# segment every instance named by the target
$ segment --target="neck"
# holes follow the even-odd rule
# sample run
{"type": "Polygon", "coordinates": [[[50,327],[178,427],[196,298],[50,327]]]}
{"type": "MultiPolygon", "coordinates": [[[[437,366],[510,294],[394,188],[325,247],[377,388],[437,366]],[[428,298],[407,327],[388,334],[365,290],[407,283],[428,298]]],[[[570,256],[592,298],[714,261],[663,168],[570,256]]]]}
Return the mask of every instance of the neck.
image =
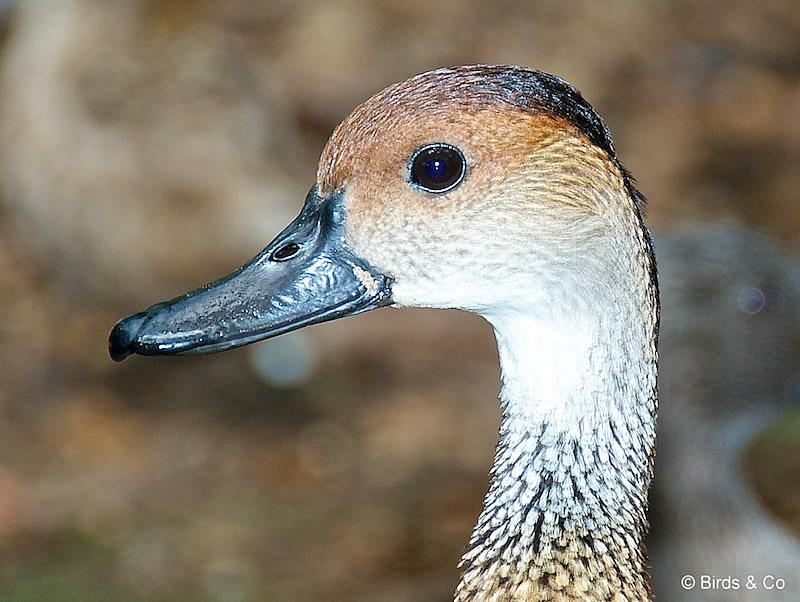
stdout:
{"type": "Polygon", "coordinates": [[[501,395],[503,418],[489,492],[462,563],[464,572],[457,591],[456,600],[610,599],[617,593],[632,601],[649,598],[643,540],[647,525],[645,515],[655,435],[655,326],[632,310],[627,321],[616,316],[611,320],[541,320],[523,315],[486,316],[495,328],[504,383],[501,395]]]}

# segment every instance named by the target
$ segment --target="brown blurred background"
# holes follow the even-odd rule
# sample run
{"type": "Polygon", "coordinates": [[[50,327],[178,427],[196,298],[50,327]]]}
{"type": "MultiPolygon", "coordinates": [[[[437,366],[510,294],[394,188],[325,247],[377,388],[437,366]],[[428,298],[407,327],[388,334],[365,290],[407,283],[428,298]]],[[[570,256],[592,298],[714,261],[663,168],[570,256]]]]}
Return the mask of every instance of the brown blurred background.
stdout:
{"type": "Polygon", "coordinates": [[[490,328],[477,317],[445,312],[383,310],[217,356],[112,363],[105,350],[107,332],[119,317],[223,275],[251,257],[297,213],[314,178],[318,153],[332,129],[353,107],[386,85],[434,67],[474,62],[523,64],[556,73],[576,85],[607,120],[620,156],[648,198],[648,220],[656,236],[682,223],[733,218],[769,233],[795,258],[800,252],[800,13],[796,1],[755,3],[742,0],[611,2],[407,0],[403,2],[202,0],[6,0],[0,4],[0,574],[0,598],[18,600],[448,600],[457,580],[457,564],[486,489],[498,422],[496,357],[490,328]]]}

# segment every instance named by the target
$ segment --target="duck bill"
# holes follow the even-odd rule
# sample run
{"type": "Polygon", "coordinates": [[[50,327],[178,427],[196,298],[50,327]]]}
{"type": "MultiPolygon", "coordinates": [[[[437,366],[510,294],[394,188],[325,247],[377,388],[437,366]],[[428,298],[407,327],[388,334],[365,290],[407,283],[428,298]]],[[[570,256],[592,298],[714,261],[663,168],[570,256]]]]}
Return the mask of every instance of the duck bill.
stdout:
{"type": "Polygon", "coordinates": [[[109,352],[114,361],[121,361],[133,354],[148,355],[174,355],[223,351],[282,334],[312,324],[359,313],[391,303],[390,278],[378,272],[352,252],[345,244],[344,217],[341,193],[324,198],[312,189],[299,216],[258,255],[231,275],[119,321],[113,328],[109,337],[109,352]]]}

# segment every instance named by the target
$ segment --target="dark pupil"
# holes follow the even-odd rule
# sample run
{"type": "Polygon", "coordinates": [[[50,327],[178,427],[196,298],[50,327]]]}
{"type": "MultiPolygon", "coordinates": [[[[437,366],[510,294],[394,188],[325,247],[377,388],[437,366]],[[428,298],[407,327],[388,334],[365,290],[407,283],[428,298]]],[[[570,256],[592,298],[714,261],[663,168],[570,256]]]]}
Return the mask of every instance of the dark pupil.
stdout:
{"type": "Polygon", "coordinates": [[[412,167],[412,179],[414,183],[432,192],[448,190],[459,182],[464,173],[464,162],[462,156],[455,148],[435,145],[421,150],[414,159],[412,167]]]}
{"type": "Polygon", "coordinates": [[[435,158],[426,162],[424,166],[426,176],[431,180],[435,181],[439,181],[445,178],[447,174],[447,162],[440,158],[435,158]]]}

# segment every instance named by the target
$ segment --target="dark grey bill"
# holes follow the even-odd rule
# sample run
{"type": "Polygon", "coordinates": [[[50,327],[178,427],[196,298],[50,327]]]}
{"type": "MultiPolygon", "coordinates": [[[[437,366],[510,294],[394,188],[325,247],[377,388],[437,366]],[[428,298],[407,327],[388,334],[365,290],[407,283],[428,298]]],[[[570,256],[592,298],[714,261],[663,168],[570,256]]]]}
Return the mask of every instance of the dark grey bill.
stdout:
{"type": "Polygon", "coordinates": [[[341,193],[323,199],[312,187],[301,214],[257,256],[229,276],[119,321],[109,335],[109,352],[114,361],[121,361],[133,354],[150,355],[171,355],[222,351],[288,332],[305,326],[391,304],[391,280],[360,259],[345,245],[344,216],[341,193]]]}

